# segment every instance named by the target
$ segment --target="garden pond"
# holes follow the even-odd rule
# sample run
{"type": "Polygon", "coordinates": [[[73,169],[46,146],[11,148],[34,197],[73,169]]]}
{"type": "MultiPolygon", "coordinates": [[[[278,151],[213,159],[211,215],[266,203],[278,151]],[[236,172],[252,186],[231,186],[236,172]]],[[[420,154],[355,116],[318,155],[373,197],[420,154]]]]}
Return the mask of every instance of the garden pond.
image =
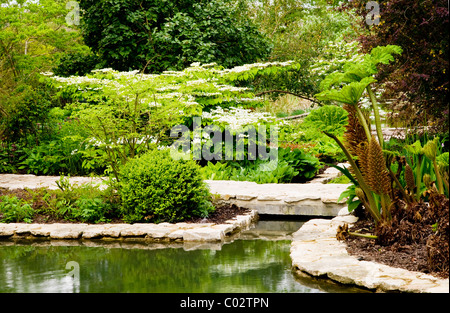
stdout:
{"type": "Polygon", "coordinates": [[[115,293],[129,292],[164,293],[293,293],[342,292],[361,292],[361,289],[339,285],[332,282],[307,276],[299,277],[292,272],[290,254],[290,235],[301,227],[305,220],[271,221],[260,220],[254,227],[241,233],[229,242],[212,244],[202,244],[191,246],[181,243],[164,244],[155,243],[104,241],[52,241],[44,240],[0,241],[0,293],[30,292],[35,293],[53,292],[100,293],[108,292],[115,293]]]}

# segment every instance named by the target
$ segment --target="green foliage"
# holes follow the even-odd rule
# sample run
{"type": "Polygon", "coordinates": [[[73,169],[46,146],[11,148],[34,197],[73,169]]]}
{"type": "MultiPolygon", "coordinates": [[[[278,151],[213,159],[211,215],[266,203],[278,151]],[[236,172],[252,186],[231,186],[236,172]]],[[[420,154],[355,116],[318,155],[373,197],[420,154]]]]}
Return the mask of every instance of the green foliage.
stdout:
{"type": "Polygon", "coordinates": [[[346,175],[342,175],[336,178],[335,178],[328,182],[330,184],[347,184],[351,183],[351,181],[346,175]]]}
{"type": "Polygon", "coordinates": [[[40,143],[30,148],[26,147],[21,148],[19,157],[20,161],[11,162],[13,168],[24,172],[42,175],[59,175],[63,173],[68,173],[74,175],[84,175],[92,173],[102,173],[105,168],[104,162],[105,158],[98,154],[98,150],[87,141],[87,135],[77,119],[70,118],[70,111],[57,108],[53,108],[48,113],[46,127],[49,133],[47,136],[43,137],[40,143]]]}
{"type": "Polygon", "coordinates": [[[436,161],[438,165],[442,170],[447,171],[449,170],[449,152],[444,152],[436,157],[436,161]]]}
{"type": "Polygon", "coordinates": [[[290,183],[292,180],[298,173],[294,168],[284,161],[278,162],[274,161],[266,162],[260,162],[256,161],[254,162],[249,162],[243,163],[239,162],[223,163],[218,162],[214,164],[210,162],[201,169],[203,179],[212,180],[223,180],[246,181],[255,182],[259,184],[274,183],[290,183]]]}
{"type": "Polygon", "coordinates": [[[193,1],[189,0],[169,1],[146,1],[106,0],[96,1],[82,0],[79,5],[82,10],[82,30],[85,41],[102,60],[102,67],[111,67],[118,70],[125,71],[132,69],[146,70],[153,73],[168,70],[182,70],[193,62],[200,62],[204,63],[215,62],[226,67],[251,63],[266,57],[270,52],[270,45],[268,41],[257,29],[248,18],[238,18],[236,9],[229,0],[193,1]]]}
{"type": "Polygon", "coordinates": [[[356,105],[360,100],[363,93],[368,86],[372,83],[376,82],[375,78],[370,77],[366,77],[359,81],[350,82],[348,85],[343,86],[340,90],[334,89],[326,90],[316,95],[319,100],[329,100],[347,104],[356,105]]]}
{"type": "MultiPolygon", "coordinates": [[[[289,147],[293,149],[297,148],[320,159],[321,161],[326,163],[341,162],[345,160],[345,156],[339,146],[331,139],[324,134],[323,135],[322,129],[318,129],[316,124],[303,122],[291,122],[281,126],[279,136],[279,142],[281,147],[289,147]]],[[[341,126],[335,128],[338,133],[342,130],[341,126]]]]}
{"type": "Polygon", "coordinates": [[[362,205],[362,201],[358,199],[355,190],[358,187],[354,184],[352,184],[343,192],[341,194],[338,200],[339,202],[343,199],[347,198],[346,202],[348,206],[348,212],[352,212],[356,209],[361,205],[362,205]]]}
{"type": "Polygon", "coordinates": [[[34,209],[33,214],[45,220],[64,220],[74,222],[81,222],[92,223],[109,222],[111,218],[118,217],[118,202],[116,197],[112,188],[100,188],[92,183],[79,185],[75,184],[70,184],[68,177],[62,176],[56,183],[60,189],[54,190],[43,188],[26,190],[29,195],[24,197],[33,204],[34,209]]]}
{"type": "Polygon", "coordinates": [[[281,0],[276,1],[266,0],[259,1],[239,0],[242,14],[251,17],[258,26],[273,42],[273,48],[270,58],[279,61],[294,60],[302,66],[294,71],[284,72],[272,77],[261,77],[253,82],[254,86],[260,90],[287,90],[311,99],[319,90],[319,83],[324,74],[333,69],[325,69],[318,71],[317,61],[324,59],[332,60],[349,59],[353,57],[347,51],[341,52],[336,49],[328,49],[333,45],[342,46],[347,42],[351,42],[359,33],[360,29],[352,25],[354,18],[351,14],[337,10],[337,3],[321,0],[315,1],[281,0]]]}
{"type": "Polygon", "coordinates": [[[34,213],[34,211],[30,204],[21,199],[20,199],[15,196],[0,196],[0,222],[7,223],[15,223],[22,222],[31,223],[34,213]]]}
{"type": "Polygon", "coordinates": [[[322,167],[320,163],[319,159],[314,156],[308,154],[299,149],[294,149],[292,150],[284,148],[278,148],[278,154],[279,160],[286,162],[299,174],[295,176],[295,181],[299,182],[303,182],[311,179],[315,176],[318,170],[322,167]]]}
{"type": "Polygon", "coordinates": [[[90,223],[94,223],[107,222],[107,219],[105,217],[107,213],[110,208],[108,204],[104,202],[99,198],[81,198],[74,202],[74,208],[71,212],[72,218],[78,221],[90,223]]]}
{"type": "Polygon", "coordinates": [[[8,92],[6,99],[2,99],[0,94],[0,139],[11,143],[23,140],[26,142],[27,137],[31,136],[35,139],[29,144],[36,144],[46,132],[46,128],[42,127],[47,120],[48,111],[53,105],[50,96],[49,91],[32,76],[25,84],[17,84],[14,89],[8,92]],[[2,107],[4,108],[2,113],[2,107]]]}
{"type": "Polygon", "coordinates": [[[235,161],[224,163],[217,162],[217,163],[208,162],[206,166],[202,167],[201,171],[203,179],[210,180],[224,180],[247,181],[255,182],[259,184],[272,183],[293,183],[304,182],[313,178],[321,167],[320,162],[316,157],[305,153],[298,149],[293,150],[289,149],[278,148],[278,160],[264,161],[259,160],[251,161],[235,161]]]}
{"type": "Polygon", "coordinates": [[[73,75],[76,76],[83,76],[90,73],[94,68],[95,70],[100,62],[100,58],[92,53],[77,52],[79,53],[68,53],[61,57],[57,65],[53,69],[54,74],[59,76],[68,77],[73,75]]]}
{"type": "Polygon", "coordinates": [[[9,144],[3,141],[0,141],[0,173],[14,173],[17,169],[16,163],[21,160],[23,151],[18,145],[14,144],[9,144]]]}
{"type": "Polygon", "coordinates": [[[274,183],[288,183],[292,182],[293,177],[299,174],[286,162],[280,162],[270,161],[272,162],[261,163],[257,165],[237,168],[234,168],[231,174],[230,180],[243,181],[248,181],[255,182],[259,184],[274,183]]]}
{"type": "Polygon", "coordinates": [[[229,180],[231,176],[232,168],[229,164],[230,163],[224,163],[218,162],[214,163],[209,161],[205,166],[201,167],[200,172],[204,180],[229,180]]]}
{"type": "Polygon", "coordinates": [[[75,174],[82,174],[83,172],[80,167],[81,163],[80,161],[81,155],[74,152],[80,146],[80,141],[75,138],[66,138],[63,140],[56,140],[44,143],[31,149],[25,149],[26,156],[24,160],[20,163],[18,168],[25,170],[29,173],[49,175],[58,175],[64,172],[69,172],[75,174]]]}
{"type": "MultiPolygon", "coordinates": [[[[357,114],[357,120],[352,121],[352,125],[347,130],[348,137],[358,141],[347,143],[352,146],[346,147],[336,135],[325,131],[326,135],[336,141],[343,151],[352,167],[358,186],[356,190],[360,190],[361,201],[377,223],[382,219],[390,220],[389,206],[394,199],[391,199],[391,193],[393,174],[390,170],[390,162],[386,162],[381,148],[385,145],[382,132],[378,104],[374,93],[370,85],[377,81],[373,77],[378,71],[377,64],[388,64],[394,60],[393,54],[401,54],[402,50],[399,46],[388,45],[374,48],[370,54],[364,55],[362,61],[346,62],[343,66],[343,72],[336,72],[329,75],[322,81],[321,86],[324,91],[316,95],[317,99],[335,101],[346,104],[348,110],[357,114]],[[373,137],[367,121],[359,105],[363,91],[367,91],[371,101],[371,109],[374,115],[378,140],[373,137]],[[356,130],[359,126],[364,129],[365,138],[360,140],[360,134],[356,134],[356,130]],[[363,143],[369,149],[360,149],[363,143]],[[354,157],[358,158],[360,162],[356,164],[354,157]],[[350,154],[349,149],[355,155],[350,154]]],[[[387,154],[387,159],[392,160],[391,154],[387,154]]],[[[397,186],[404,192],[402,186],[397,186]]]]}
{"type": "MultiPolygon", "coordinates": [[[[432,140],[425,139],[423,146],[420,139],[411,144],[405,144],[400,148],[400,153],[406,157],[406,161],[410,166],[415,174],[415,191],[410,191],[417,200],[423,197],[424,192],[432,187],[429,183],[434,183],[436,189],[439,193],[444,194],[448,197],[449,192],[448,183],[448,152],[443,153],[441,141],[439,137],[436,137],[432,140]],[[424,177],[429,176],[430,182],[425,182],[424,177]]],[[[402,170],[402,175],[399,176],[403,186],[406,187],[406,184],[403,178],[405,173],[402,170]]]]}
{"type": "Polygon", "coordinates": [[[38,122],[42,126],[46,121],[45,117],[51,104],[49,91],[38,82],[38,73],[49,71],[65,51],[82,51],[84,47],[81,43],[79,32],[74,28],[67,27],[65,17],[68,12],[65,8],[67,1],[63,0],[17,1],[4,0],[0,8],[0,136],[0,140],[5,140],[9,142],[25,139],[29,135],[35,136],[32,145],[39,141],[39,134],[45,130],[39,127],[38,122]]]}
{"type": "Polygon", "coordinates": [[[206,217],[214,209],[210,201],[209,190],[202,180],[199,170],[199,166],[193,161],[175,160],[171,159],[169,150],[155,150],[135,159],[130,160],[120,171],[119,193],[122,201],[122,209],[124,220],[128,222],[176,222],[196,216],[206,217]]]}
{"type": "Polygon", "coordinates": [[[345,132],[345,127],[347,124],[347,119],[348,113],[342,108],[338,106],[332,105],[326,105],[311,111],[309,115],[305,118],[304,122],[304,126],[308,127],[312,127],[320,131],[326,131],[333,134],[337,135],[341,135],[345,132]]]}

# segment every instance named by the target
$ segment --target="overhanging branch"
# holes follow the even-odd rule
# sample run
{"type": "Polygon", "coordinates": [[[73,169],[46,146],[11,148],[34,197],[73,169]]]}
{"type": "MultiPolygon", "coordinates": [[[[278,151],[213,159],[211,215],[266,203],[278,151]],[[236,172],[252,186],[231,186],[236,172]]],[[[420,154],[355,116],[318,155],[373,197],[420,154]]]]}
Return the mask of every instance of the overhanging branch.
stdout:
{"type": "Polygon", "coordinates": [[[268,90],[270,91],[265,91],[257,94],[254,96],[260,96],[271,93],[281,93],[288,94],[304,99],[312,102],[317,104],[321,104],[320,102],[316,100],[300,94],[294,93],[289,91],[279,90],[268,90]]]}

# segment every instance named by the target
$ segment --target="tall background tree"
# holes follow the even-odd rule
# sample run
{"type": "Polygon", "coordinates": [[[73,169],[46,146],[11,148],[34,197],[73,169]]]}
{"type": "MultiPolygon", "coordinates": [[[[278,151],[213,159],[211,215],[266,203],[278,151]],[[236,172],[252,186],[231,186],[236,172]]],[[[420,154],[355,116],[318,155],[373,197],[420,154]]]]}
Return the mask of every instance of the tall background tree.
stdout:
{"type": "MultiPolygon", "coordinates": [[[[421,1],[405,0],[378,1],[380,8],[380,23],[369,26],[365,23],[365,19],[361,19],[361,26],[369,31],[359,38],[363,48],[366,52],[379,45],[393,44],[401,46],[404,52],[396,63],[382,67],[377,77],[380,83],[385,83],[386,90],[385,96],[396,100],[391,107],[410,123],[428,121],[431,126],[436,126],[441,131],[446,131],[448,127],[449,100],[448,95],[449,81],[448,77],[449,57],[448,51],[449,23],[448,1],[442,0],[425,0],[421,1]]],[[[357,0],[348,3],[347,8],[356,9],[357,14],[364,18],[368,13],[365,0],[357,0]]]]}
{"type": "MultiPolygon", "coordinates": [[[[269,0],[236,0],[241,9],[242,14],[252,19],[259,28],[273,43],[273,48],[269,57],[269,61],[282,61],[293,60],[301,65],[298,71],[285,72],[277,78],[264,79],[254,82],[261,91],[278,90],[288,91],[304,98],[314,99],[314,94],[320,92],[319,85],[321,80],[325,77],[312,69],[319,58],[329,58],[344,59],[351,56],[348,52],[341,53],[346,43],[354,41],[357,37],[360,27],[354,23],[354,17],[351,12],[339,11],[339,1],[327,0],[279,0],[275,1],[269,0]]],[[[277,92],[272,94],[277,97],[277,92]]]]}
{"type": "Polygon", "coordinates": [[[118,70],[127,70],[144,69],[148,72],[159,72],[165,70],[180,70],[195,62],[207,63],[214,62],[225,67],[229,67],[251,63],[268,56],[271,49],[270,43],[265,37],[249,19],[240,17],[233,1],[227,0],[169,0],[80,0],[80,6],[82,10],[81,27],[86,44],[101,58],[101,67],[111,67],[118,70]]]}
{"type": "Polygon", "coordinates": [[[41,131],[38,127],[38,122],[42,123],[46,116],[51,103],[48,90],[39,81],[39,73],[51,70],[61,56],[66,52],[88,51],[88,47],[83,45],[81,36],[75,25],[68,26],[65,19],[69,11],[66,7],[67,0],[42,0],[38,1],[16,0],[0,0],[0,140],[14,141],[32,134],[37,141],[37,133],[41,131]]]}

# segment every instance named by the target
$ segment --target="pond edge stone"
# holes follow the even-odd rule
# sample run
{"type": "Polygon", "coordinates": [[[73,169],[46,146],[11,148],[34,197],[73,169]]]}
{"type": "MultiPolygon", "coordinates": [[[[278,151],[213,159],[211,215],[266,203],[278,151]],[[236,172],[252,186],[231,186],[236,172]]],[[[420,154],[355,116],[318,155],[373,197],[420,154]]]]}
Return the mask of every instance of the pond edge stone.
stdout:
{"type": "Polygon", "coordinates": [[[346,223],[350,226],[358,220],[355,216],[349,214],[346,208],[340,211],[338,216],[330,220],[326,219],[312,219],[305,223],[293,236],[290,252],[293,270],[300,273],[305,273],[318,277],[325,277],[343,284],[350,284],[382,292],[438,293],[449,293],[449,279],[442,279],[426,274],[388,266],[374,262],[360,261],[354,256],[349,255],[346,249],[346,244],[336,239],[337,227],[346,223]]]}
{"type": "Polygon", "coordinates": [[[224,241],[226,237],[245,229],[249,228],[251,224],[257,221],[258,217],[257,211],[252,210],[248,213],[242,214],[224,222],[223,224],[207,223],[177,223],[145,224],[141,223],[131,224],[96,224],[74,223],[35,224],[17,223],[0,223],[0,239],[5,240],[26,238],[27,239],[39,238],[60,240],[77,239],[124,239],[143,238],[152,241],[173,241],[175,240],[189,242],[211,242],[224,241]]]}

